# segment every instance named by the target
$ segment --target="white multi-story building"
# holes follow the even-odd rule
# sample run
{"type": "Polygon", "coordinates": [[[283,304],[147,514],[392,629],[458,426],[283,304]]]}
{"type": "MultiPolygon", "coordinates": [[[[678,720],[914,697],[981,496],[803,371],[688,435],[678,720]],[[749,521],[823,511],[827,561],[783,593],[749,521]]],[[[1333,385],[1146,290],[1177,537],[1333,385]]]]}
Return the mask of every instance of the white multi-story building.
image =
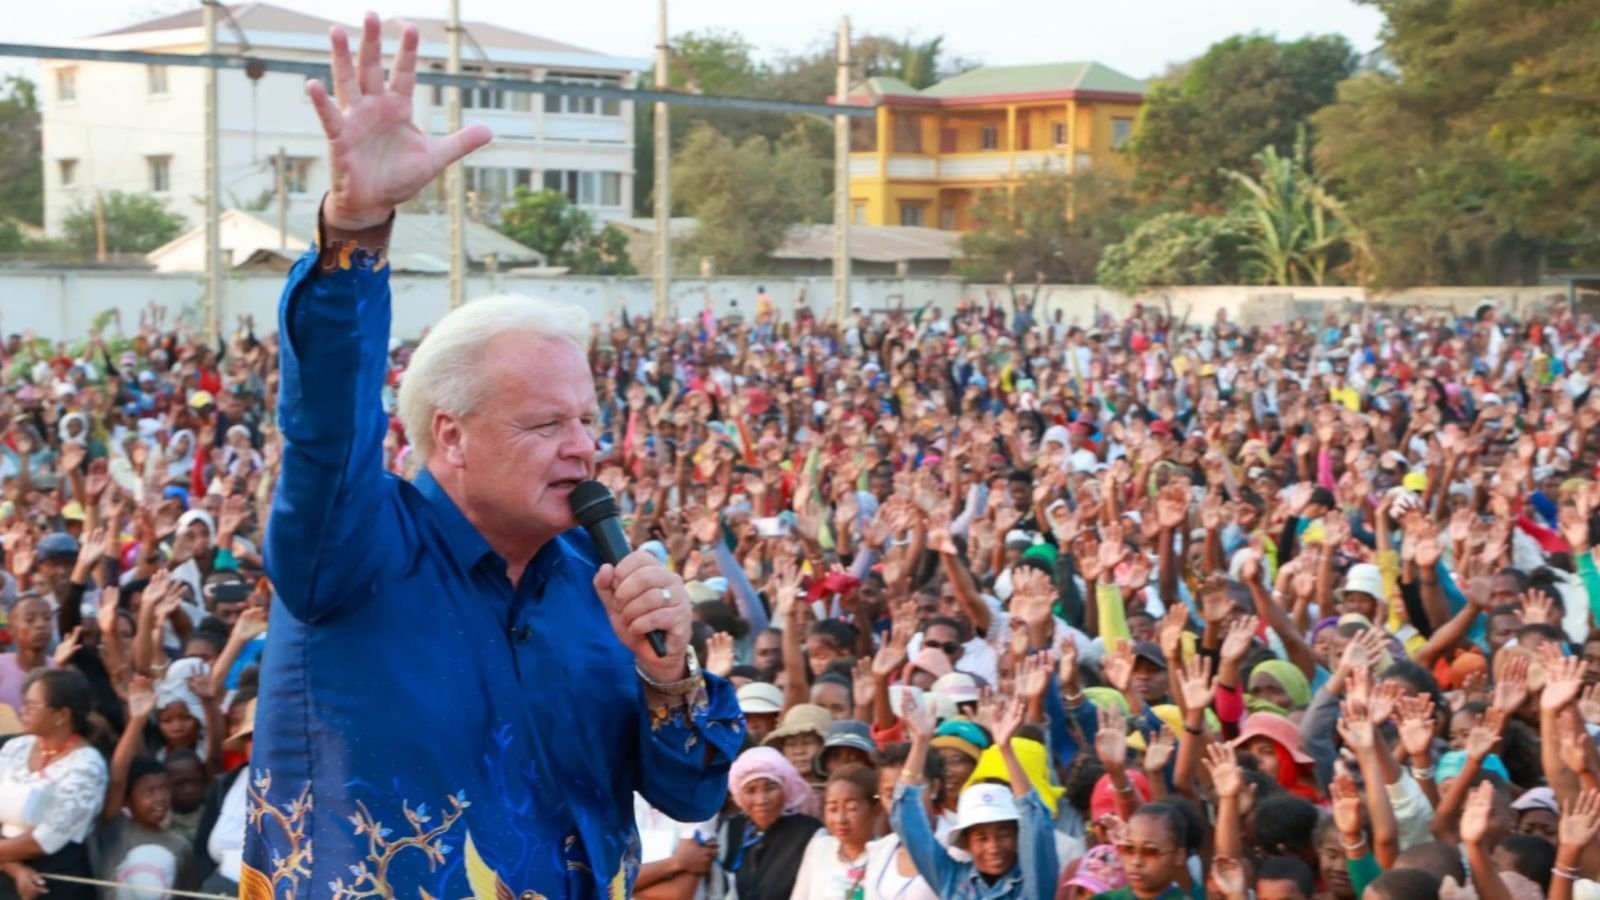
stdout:
{"type": "MultiPolygon", "coordinates": [[[[59,235],[63,219],[75,208],[91,206],[97,192],[150,193],[195,225],[202,223],[204,206],[204,70],[196,67],[48,60],[42,66],[41,96],[47,231],[59,235]]],[[[555,188],[602,221],[629,215],[632,195],[634,118],[631,102],[474,89],[463,94],[464,122],[489,125],[495,142],[472,156],[465,171],[470,215],[493,221],[497,206],[519,185],[555,188]]],[[[242,69],[223,69],[219,75],[219,162],[222,206],[273,211],[278,153],[284,152],[288,202],[293,213],[313,209],[330,182],[324,139],[299,75],[267,72],[254,82],[242,69]]],[[[502,78],[631,85],[646,60],[611,56],[484,23],[464,22],[463,69],[502,78]]],[[[219,25],[220,54],[326,62],[329,21],[262,2],[229,6],[219,25]]],[[[72,46],[185,54],[204,52],[202,13],[198,8],[74,42],[72,46]]],[[[443,71],[447,52],[443,20],[413,20],[420,28],[419,69],[443,71]]],[[[417,123],[431,133],[444,134],[447,117],[442,90],[419,84],[415,96],[417,123]]],[[[385,59],[395,51],[402,25],[398,20],[384,22],[385,59]]],[[[419,198],[420,205],[443,208],[442,183],[419,198]]],[[[346,26],[356,41],[360,27],[346,26]]]]}

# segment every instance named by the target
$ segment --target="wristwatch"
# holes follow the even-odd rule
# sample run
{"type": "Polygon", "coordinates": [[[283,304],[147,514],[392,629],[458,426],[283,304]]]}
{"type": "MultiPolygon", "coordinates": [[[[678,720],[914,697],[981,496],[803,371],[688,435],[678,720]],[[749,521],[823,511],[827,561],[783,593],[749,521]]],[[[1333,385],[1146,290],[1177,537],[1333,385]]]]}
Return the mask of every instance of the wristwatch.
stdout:
{"type": "Polygon", "coordinates": [[[685,678],[670,682],[656,682],[636,664],[636,672],[641,681],[654,692],[670,696],[680,696],[690,694],[703,685],[704,679],[696,653],[692,645],[685,648],[685,657],[688,673],[685,678]]]}

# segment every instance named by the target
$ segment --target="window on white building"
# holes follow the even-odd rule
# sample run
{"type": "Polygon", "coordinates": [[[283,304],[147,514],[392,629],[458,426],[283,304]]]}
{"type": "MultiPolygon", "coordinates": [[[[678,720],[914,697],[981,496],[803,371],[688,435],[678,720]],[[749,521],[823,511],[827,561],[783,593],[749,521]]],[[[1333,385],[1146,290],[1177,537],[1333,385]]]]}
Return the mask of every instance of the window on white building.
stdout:
{"type": "MultiPolygon", "coordinates": [[[[530,93],[505,90],[495,87],[480,87],[462,90],[462,109],[482,109],[526,112],[531,109],[530,93]]],[[[526,69],[506,68],[496,68],[487,72],[482,66],[463,65],[462,74],[497,79],[527,81],[531,76],[531,71],[526,69]]],[[[432,105],[439,108],[445,104],[445,87],[435,85],[432,89],[432,105]]],[[[445,66],[435,63],[430,65],[431,71],[443,73],[445,66]]]]}
{"type": "Polygon", "coordinates": [[[171,185],[170,171],[171,167],[171,156],[147,156],[150,191],[154,193],[165,193],[170,191],[171,185]]]}
{"type": "MultiPolygon", "coordinates": [[[[307,157],[286,157],[284,161],[284,168],[285,192],[296,195],[308,193],[309,189],[310,175],[315,159],[307,157]]],[[[274,157],[272,161],[275,177],[277,173],[278,158],[274,157]]]]}
{"type": "Polygon", "coordinates": [[[77,99],[76,82],[76,68],[72,67],[60,68],[55,71],[56,93],[57,102],[72,102],[77,99]]]}
{"type": "Polygon", "coordinates": [[[74,185],[76,181],[76,172],[78,161],[75,159],[62,159],[58,161],[58,167],[60,182],[60,186],[67,187],[74,185]]]}
{"type": "Polygon", "coordinates": [[[1113,149],[1123,149],[1128,143],[1131,138],[1134,122],[1133,118],[1113,118],[1112,123],[1111,145],[1113,149]]]}
{"type": "Polygon", "coordinates": [[[478,205],[494,207],[510,201],[517,186],[532,188],[532,170],[524,168],[482,167],[464,167],[465,190],[474,195],[478,205]]]}
{"type": "MultiPolygon", "coordinates": [[[[616,99],[550,94],[545,94],[544,112],[554,114],[600,116],[616,117],[621,115],[620,101],[616,99]]],[[[549,73],[544,80],[551,83],[592,85],[608,87],[620,87],[620,79],[615,76],[580,75],[561,73],[549,73]]]]}
{"type": "Polygon", "coordinates": [[[981,150],[993,150],[998,149],[998,129],[993,126],[987,126],[981,129],[981,150]]]}
{"type": "Polygon", "coordinates": [[[148,65],[146,70],[147,78],[147,93],[152,96],[163,96],[168,94],[168,67],[164,65],[148,65]]]}
{"type": "Polygon", "coordinates": [[[546,170],[543,174],[543,184],[545,189],[557,191],[566,195],[569,201],[581,206],[606,207],[618,207],[622,206],[621,189],[621,173],[578,170],[546,170]]]}

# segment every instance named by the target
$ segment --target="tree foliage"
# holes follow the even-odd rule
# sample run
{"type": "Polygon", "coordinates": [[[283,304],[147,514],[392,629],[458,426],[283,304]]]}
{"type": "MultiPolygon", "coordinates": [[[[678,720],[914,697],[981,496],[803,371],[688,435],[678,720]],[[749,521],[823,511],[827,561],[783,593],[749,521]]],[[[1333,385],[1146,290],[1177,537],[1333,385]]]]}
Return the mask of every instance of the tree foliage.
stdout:
{"type": "Polygon", "coordinates": [[[1145,199],[1165,208],[1221,211],[1234,193],[1223,169],[1248,169],[1255,154],[1269,145],[1286,155],[1312,113],[1334,100],[1338,83],[1354,73],[1357,59],[1345,37],[1330,35],[1285,42],[1259,35],[1240,35],[1218,42],[1167,80],[1157,83],[1147,96],[1130,147],[1145,199]]]}
{"type": "Polygon", "coordinates": [[[1227,169],[1226,173],[1239,188],[1240,200],[1236,207],[1248,236],[1243,251],[1247,258],[1244,274],[1254,282],[1271,285],[1327,284],[1334,267],[1349,258],[1349,231],[1340,206],[1317,182],[1308,165],[1306,142],[1302,136],[1291,155],[1280,154],[1276,147],[1270,145],[1255,155],[1255,175],[1227,169]]]}
{"type": "MultiPolygon", "coordinates": [[[[757,58],[755,47],[736,31],[716,28],[673,35],[669,57],[669,83],[676,90],[716,95],[820,103],[836,92],[836,48],[832,37],[820,37],[802,52],[778,56],[770,62],[757,58]]],[[[697,126],[708,125],[725,134],[736,147],[759,135],[774,145],[784,140],[805,140],[813,154],[831,163],[833,148],[832,123],[816,117],[680,106],[670,110],[670,129],[674,151],[678,151],[697,126]]],[[[942,36],[918,42],[865,33],[852,41],[852,77],[894,75],[920,88],[973,66],[971,62],[946,54],[942,36]]],[[[642,213],[653,201],[654,104],[636,103],[634,205],[642,213]]],[[[825,194],[832,191],[830,167],[822,166],[808,192],[825,194]]],[[[686,214],[693,199],[674,196],[674,215],[686,214]]]]}
{"type": "Polygon", "coordinates": [[[1363,0],[1385,13],[1384,47],[1390,68],[1363,73],[1342,86],[1337,101],[1316,115],[1318,165],[1348,197],[1349,212],[1371,238],[1375,280],[1382,284],[1528,282],[1549,265],[1590,266],[1600,264],[1600,71],[1600,21],[1593,3],[1561,0],[1363,0]]]}
{"type": "Polygon", "coordinates": [[[1025,177],[1009,197],[1005,191],[993,190],[981,193],[973,208],[974,228],[962,237],[958,273],[975,281],[998,281],[1009,271],[1021,276],[1040,274],[1056,283],[1092,283],[1103,247],[1122,239],[1131,205],[1125,184],[1114,176],[1093,172],[1072,176],[1059,173],[1035,172],[1025,177]]]}
{"type": "Polygon", "coordinates": [[[502,210],[498,231],[546,256],[549,265],[568,268],[573,275],[627,275],[636,274],[627,250],[628,237],[610,224],[596,230],[594,221],[587,212],[569,203],[565,194],[552,190],[532,191],[519,185],[509,203],[502,210]]]}
{"type": "Polygon", "coordinates": [[[0,81],[0,220],[12,219],[35,224],[43,223],[43,169],[40,119],[35,86],[29,79],[10,74],[0,81]]]}
{"type": "Polygon", "coordinates": [[[717,272],[728,274],[760,273],[767,269],[767,256],[780,244],[791,225],[822,220],[828,215],[827,197],[814,189],[821,169],[828,163],[816,155],[802,134],[794,131],[775,142],[753,135],[740,144],[704,123],[691,131],[674,156],[672,193],[699,222],[693,235],[684,240],[676,257],[687,267],[695,267],[699,257],[712,257],[717,272]]]}
{"type": "Polygon", "coordinates": [[[1139,293],[1156,288],[1186,285],[1235,283],[1239,276],[1241,246],[1245,239],[1244,229],[1234,218],[1173,212],[1158,215],[1142,223],[1123,241],[1106,249],[1098,266],[1098,283],[1129,293],[1139,293]]]}
{"type": "MultiPolygon", "coordinates": [[[[112,191],[102,196],[102,205],[106,250],[111,253],[144,253],[161,246],[176,237],[185,227],[184,217],[167,209],[162,201],[150,195],[112,191]]],[[[87,254],[97,251],[96,213],[93,202],[76,206],[63,220],[62,229],[65,242],[76,252],[87,254]]]]}

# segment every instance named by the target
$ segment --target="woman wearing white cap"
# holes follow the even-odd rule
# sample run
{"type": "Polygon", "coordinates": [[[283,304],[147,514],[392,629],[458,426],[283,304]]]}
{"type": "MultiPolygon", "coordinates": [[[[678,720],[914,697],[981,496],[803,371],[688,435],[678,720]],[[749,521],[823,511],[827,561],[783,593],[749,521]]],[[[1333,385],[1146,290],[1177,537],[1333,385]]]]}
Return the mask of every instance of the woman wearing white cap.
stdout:
{"type": "Polygon", "coordinates": [[[904,717],[913,742],[893,804],[892,823],[921,874],[940,896],[980,896],[986,899],[1053,897],[1059,869],[1050,814],[1009,743],[1025,717],[1025,700],[1014,697],[995,726],[996,743],[1009,773],[1010,790],[1004,785],[985,783],[973,785],[961,794],[956,828],[950,833],[950,843],[968,852],[972,861],[958,861],[949,855],[935,837],[923,798],[922,772],[936,723],[932,711],[909,700],[904,717]]]}

